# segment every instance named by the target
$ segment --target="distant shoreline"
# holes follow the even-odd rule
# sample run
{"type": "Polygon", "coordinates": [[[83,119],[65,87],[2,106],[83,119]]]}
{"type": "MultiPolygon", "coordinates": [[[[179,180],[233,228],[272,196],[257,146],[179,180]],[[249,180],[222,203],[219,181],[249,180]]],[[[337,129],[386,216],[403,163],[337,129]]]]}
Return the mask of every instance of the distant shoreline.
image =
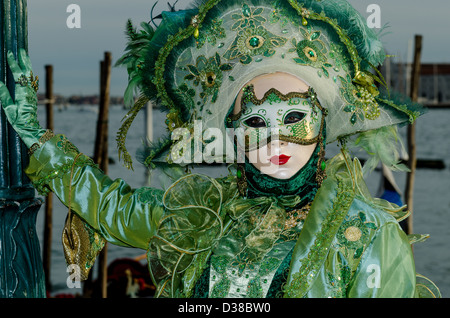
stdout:
{"type": "MultiPolygon", "coordinates": [[[[57,105],[99,105],[100,99],[99,95],[88,95],[84,96],[82,95],[78,95],[64,96],[55,94],[54,97],[54,104],[57,105]]],[[[110,105],[124,105],[124,99],[121,95],[120,97],[116,96],[110,96],[110,105]]],[[[38,94],[38,103],[42,104],[46,101],[45,94],[38,94]]]]}

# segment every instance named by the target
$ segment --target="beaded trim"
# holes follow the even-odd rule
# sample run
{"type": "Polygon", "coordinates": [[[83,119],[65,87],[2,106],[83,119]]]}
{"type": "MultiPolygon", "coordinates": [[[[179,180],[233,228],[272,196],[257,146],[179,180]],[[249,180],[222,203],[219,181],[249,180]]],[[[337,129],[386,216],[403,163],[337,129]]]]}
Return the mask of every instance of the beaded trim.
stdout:
{"type": "Polygon", "coordinates": [[[88,166],[99,169],[98,165],[96,165],[92,159],[84,155],[80,156],[77,156],[76,161],[71,159],[66,163],[60,166],[56,167],[44,176],[37,180],[33,182],[33,186],[35,187],[39,194],[45,196],[51,191],[48,187],[48,185],[53,180],[57,178],[62,178],[70,171],[75,167],[80,168],[86,167],[88,166]]]}
{"type": "Polygon", "coordinates": [[[47,129],[45,133],[40,137],[38,143],[35,143],[29,148],[28,153],[30,156],[45,143],[51,139],[55,136],[53,132],[49,129],[47,129]]]}
{"type": "Polygon", "coordinates": [[[28,85],[36,92],[38,91],[39,87],[39,77],[34,75],[32,71],[30,71],[30,76],[27,77],[26,75],[22,74],[15,83],[18,84],[23,87],[27,87],[28,85]]]}
{"type": "Polygon", "coordinates": [[[311,247],[307,256],[302,262],[300,269],[292,276],[292,280],[289,285],[285,287],[285,297],[293,298],[296,297],[304,297],[311,285],[313,280],[318,273],[321,260],[325,258],[328,251],[325,247],[329,245],[333,239],[337,231],[353,201],[355,194],[351,187],[338,179],[338,186],[336,198],[333,201],[333,206],[322,223],[322,226],[320,230],[317,234],[314,243],[311,247]]]}

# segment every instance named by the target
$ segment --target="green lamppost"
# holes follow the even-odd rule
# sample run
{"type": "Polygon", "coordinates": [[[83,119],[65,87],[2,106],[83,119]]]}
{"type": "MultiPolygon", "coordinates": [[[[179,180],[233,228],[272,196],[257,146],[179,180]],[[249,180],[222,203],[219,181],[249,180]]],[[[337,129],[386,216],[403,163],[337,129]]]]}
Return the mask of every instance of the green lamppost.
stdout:
{"type": "MultiPolygon", "coordinates": [[[[1,115],[0,122],[0,297],[5,298],[40,297],[45,297],[45,282],[39,242],[36,231],[36,217],[43,201],[35,197],[35,191],[24,172],[28,159],[27,149],[8,122],[3,111],[0,106],[1,115]]],[[[26,0],[1,0],[0,15],[0,41],[1,45],[0,58],[0,80],[6,84],[12,96],[14,96],[15,82],[7,64],[6,54],[8,50],[13,52],[16,56],[20,48],[27,50],[27,13],[26,0]]]]}

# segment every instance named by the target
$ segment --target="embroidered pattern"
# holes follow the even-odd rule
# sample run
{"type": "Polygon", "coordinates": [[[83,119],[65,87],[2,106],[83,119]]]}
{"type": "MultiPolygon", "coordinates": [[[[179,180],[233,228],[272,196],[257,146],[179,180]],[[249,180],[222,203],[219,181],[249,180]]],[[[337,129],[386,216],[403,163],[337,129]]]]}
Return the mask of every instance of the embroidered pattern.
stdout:
{"type": "Polygon", "coordinates": [[[332,211],[328,212],[326,217],[323,222],[320,232],[316,235],[316,239],[311,247],[307,257],[302,264],[298,272],[294,274],[291,282],[285,289],[285,296],[290,298],[303,297],[308,290],[321,265],[320,259],[321,260],[325,258],[329,250],[323,247],[330,245],[336,230],[337,232],[336,225],[340,225],[349,209],[355,195],[352,188],[338,179],[338,192],[333,204],[332,211]]]}
{"type": "Polygon", "coordinates": [[[297,52],[298,57],[292,58],[297,64],[311,66],[315,68],[319,69],[318,74],[320,76],[322,76],[322,72],[328,79],[329,75],[327,68],[332,67],[332,64],[328,63],[327,55],[328,51],[324,42],[320,39],[321,33],[320,31],[313,32],[310,27],[308,32],[302,28],[300,28],[301,33],[305,39],[299,42],[294,38],[292,39],[292,43],[294,47],[287,52],[297,52]]]}
{"type": "MultiPolygon", "coordinates": [[[[185,76],[185,80],[193,80],[194,87],[200,84],[203,90],[200,95],[204,103],[210,98],[212,103],[216,101],[223,78],[223,71],[228,71],[232,69],[232,65],[227,63],[221,63],[220,55],[217,52],[214,56],[208,59],[203,56],[199,56],[196,61],[196,65],[186,65],[190,73],[185,76]]],[[[189,90],[185,91],[189,93],[189,90]]]]}
{"type": "Polygon", "coordinates": [[[360,258],[364,251],[368,243],[370,237],[369,232],[371,230],[376,230],[377,228],[375,223],[366,221],[366,217],[363,212],[359,212],[358,215],[351,218],[346,218],[339,229],[336,236],[337,238],[339,247],[344,254],[349,260],[356,259],[360,258]]]}
{"type": "Polygon", "coordinates": [[[261,260],[244,264],[240,261],[234,260],[226,256],[213,256],[211,263],[212,267],[210,275],[210,297],[214,298],[235,297],[261,298],[266,296],[273,279],[276,272],[287,255],[294,246],[297,235],[289,237],[289,235],[285,236],[290,240],[275,245],[273,249],[261,260]]]}
{"type": "Polygon", "coordinates": [[[49,129],[47,129],[45,133],[40,137],[38,143],[35,143],[29,148],[28,153],[30,156],[33,155],[34,152],[55,136],[53,132],[49,129]]]}
{"type": "MultiPolygon", "coordinates": [[[[276,35],[270,32],[261,26],[248,28],[239,31],[235,39],[229,48],[224,54],[224,58],[231,60],[238,58],[242,64],[248,64],[252,62],[254,56],[261,55],[268,57],[275,55],[275,48],[282,46],[287,42],[287,39],[276,35]]],[[[260,62],[260,59],[255,60],[260,62]]]]}
{"type": "Polygon", "coordinates": [[[84,222],[83,223],[85,228],[88,234],[89,240],[90,245],[88,246],[90,247],[88,255],[86,258],[85,269],[89,269],[94,265],[96,258],[98,254],[103,248],[105,246],[106,242],[103,237],[88,224],[84,222]]]}
{"type": "MultiPolygon", "coordinates": [[[[40,195],[47,195],[51,190],[47,186],[52,180],[57,178],[61,178],[71,170],[73,165],[73,160],[71,160],[65,164],[60,166],[53,170],[44,177],[37,180],[33,182],[33,185],[36,189],[40,195]]],[[[94,163],[92,159],[88,157],[83,155],[76,161],[75,166],[78,167],[82,167],[89,166],[97,168],[99,167],[94,163]]]]}
{"type": "Polygon", "coordinates": [[[256,27],[260,26],[266,22],[266,19],[262,15],[264,8],[255,8],[252,10],[245,2],[242,6],[242,15],[235,14],[231,17],[236,21],[230,29],[234,31],[239,29],[243,29],[249,27],[256,27]]]}

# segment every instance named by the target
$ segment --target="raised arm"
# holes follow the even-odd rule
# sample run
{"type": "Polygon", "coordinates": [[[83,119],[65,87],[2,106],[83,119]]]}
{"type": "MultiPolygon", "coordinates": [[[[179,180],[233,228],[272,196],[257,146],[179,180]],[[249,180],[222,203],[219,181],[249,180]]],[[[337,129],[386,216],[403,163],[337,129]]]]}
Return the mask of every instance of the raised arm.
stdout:
{"type": "Polygon", "coordinates": [[[53,136],[51,132],[44,130],[39,124],[37,117],[36,79],[32,77],[31,63],[25,51],[21,49],[17,62],[12,54],[8,53],[8,61],[16,82],[15,91],[15,101],[10,95],[6,86],[0,82],[0,99],[8,120],[15,130],[32,153],[26,172],[38,191],[44,194],[49,191],[54,192],[62,202],[83,219],[95,230],[99,232],[106,240],[114,244],[147,249],[149,241],[163,212],[161,200],[163,191],[147,188],[133,190],[122,180],[112,180],[107,176],[94,164],[92,160],[83,154],[62,135],[53,136]]]}

